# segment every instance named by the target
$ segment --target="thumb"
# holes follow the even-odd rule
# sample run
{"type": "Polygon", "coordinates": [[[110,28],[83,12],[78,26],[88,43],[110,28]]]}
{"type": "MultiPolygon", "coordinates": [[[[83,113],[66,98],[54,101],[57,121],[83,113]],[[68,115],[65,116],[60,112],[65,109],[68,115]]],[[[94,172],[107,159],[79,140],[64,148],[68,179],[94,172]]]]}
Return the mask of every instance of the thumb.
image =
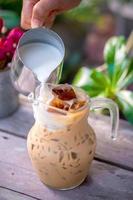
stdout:
{"type": "Polygon", "coordinates": [[[23,0],[23,6],[21,16],[21,26],[25,29],[29,29],[31,26],[31,22],[32,12],[34,5],[39,1],[37,0],[23,0]]]}
{"type": "Polygon", "coordinates": [[[44,25],[47,26],[47,25],[49,26],[48,22],[49,24],[50,22],[50,26],[54,20],[55,17],[58,12],[59,14],[59,11],[58,6],[59,8],[58,1],[56,0],[40,0],[39,2],[34,5],[32,14],[31,25],[32,28],[36,28],[44,25]]]}
{"type": "Polygon", "coordinates": [[[44,23],[47,17],[48,13],[49,12],[45,9],[47,8],[44,8],[44,2],[40,1],[34,5],[32,13],[31,23],[31,27],[34,28],[40,27],[43,26],[44,23]]]}

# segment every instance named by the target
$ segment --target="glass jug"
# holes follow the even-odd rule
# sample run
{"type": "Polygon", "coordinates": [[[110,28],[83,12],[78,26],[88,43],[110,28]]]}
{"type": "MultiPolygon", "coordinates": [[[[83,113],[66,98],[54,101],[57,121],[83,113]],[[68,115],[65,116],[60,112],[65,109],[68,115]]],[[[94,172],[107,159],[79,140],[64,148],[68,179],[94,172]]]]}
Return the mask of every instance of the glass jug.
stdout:
{"type": "MultiPolygon", "coordinates": [[[[116,104],[111,99],[103,98],[94,98],[90,99],[86,93],[82,89],[71,86],[74,89],[75,93],[82,97],[85,101],[85,105],[79,109],[73,112],[70,112],[51,106],[43,101],[45,97],[40,98],[41,85],[36,90],[34,94],[33,93],[29,95],[29,98],[32,103],[34,114],[35,119],[35,123],[29,132],[27,142],[28,152],[33,165],[41,181],[46,185],[50,187],[63,190],[70,189],[74,188],[81,184],[87,176],[89,172],[90,165],[93,159],[95,153],[96,143],[96,139],[94,131],[88,123],[88,118],[90,109],[105,108],[109,109],[111,117],[112,128],[111,133],[111,138],[115,139],[117,135],[118,124],[119,118],[118,108],[116,104]]],[[[53,88],[55,85],[51,84],[46,84],[53,88]]],[[[47,91],[43,92],[47,94],[47,91]]]]}

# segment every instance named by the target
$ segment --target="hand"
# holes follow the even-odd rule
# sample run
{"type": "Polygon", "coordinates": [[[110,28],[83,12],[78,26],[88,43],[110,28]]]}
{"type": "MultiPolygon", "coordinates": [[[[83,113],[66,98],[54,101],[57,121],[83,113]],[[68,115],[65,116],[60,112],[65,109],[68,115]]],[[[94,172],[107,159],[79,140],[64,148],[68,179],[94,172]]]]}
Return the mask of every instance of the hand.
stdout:
{"type": "Polygon", "coordinates": [[[42,26],[51,27],[53,23],[56,16],[57,15],[76,6],[80,3],[81,0],[23,0],[23,5],[21,19],[21,26],[25,29],[41,27],[42,26]]]}

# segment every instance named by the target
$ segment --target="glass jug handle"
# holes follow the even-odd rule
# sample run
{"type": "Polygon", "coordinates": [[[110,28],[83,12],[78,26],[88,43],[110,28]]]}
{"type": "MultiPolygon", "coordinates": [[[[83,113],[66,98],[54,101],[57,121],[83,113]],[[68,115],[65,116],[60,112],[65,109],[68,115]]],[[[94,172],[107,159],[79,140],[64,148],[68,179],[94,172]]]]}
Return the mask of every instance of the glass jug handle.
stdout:
{"type": "Polygon", "coordinates": [[[111,118],[111,137],[112,139],[116,139],[117,137],[118,130],[119,120],[119,112],[117,104],[112,100],[107,98],[91,98],[90,103],[90,109],[106,108],[109,110],[111,118]]]}

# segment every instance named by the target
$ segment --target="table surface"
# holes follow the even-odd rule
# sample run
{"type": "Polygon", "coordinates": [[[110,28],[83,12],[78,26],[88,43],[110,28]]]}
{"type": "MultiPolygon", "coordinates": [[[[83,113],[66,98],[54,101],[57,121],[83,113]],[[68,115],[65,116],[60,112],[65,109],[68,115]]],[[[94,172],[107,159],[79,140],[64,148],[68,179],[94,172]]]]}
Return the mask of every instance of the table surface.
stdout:
{"type": "Polygon", "coordinates": [[[21,99],[21,104],[19,108],[16,113],[9,117],[4,119],[0,119],[0,200],[32,200],[36,199],[41,200],[133,200],[133,127],[125,121],[120,121],[119,134],[116,141],[112,141],[110,138],[110,121],[109,117],[98,115],[90,115],[89,122],[94,129],[97,137],[97,145],[95,157],[92,163],[89,175],[88,177],[82,185],[72,190],[64,191],[60,191],[51,189],[43,185],[39,180],[36,174],[32,168],[31,163],[28,156],[26,145],[26,138],[29,130],[34,122],[32,110],[30,106],[26,101],[21,99]]]}

